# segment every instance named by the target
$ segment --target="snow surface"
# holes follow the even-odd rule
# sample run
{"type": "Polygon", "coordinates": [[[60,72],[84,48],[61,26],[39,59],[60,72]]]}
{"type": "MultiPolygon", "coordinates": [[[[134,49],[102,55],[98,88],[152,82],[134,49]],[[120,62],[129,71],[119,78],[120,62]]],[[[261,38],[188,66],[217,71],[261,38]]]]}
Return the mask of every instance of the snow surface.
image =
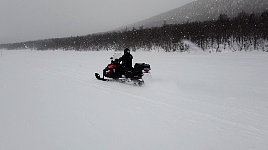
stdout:
{"type": "Polygon", "coordinates": [[[152,69],[151,74],[144,77],[145,85],[141,87],[115,82],[106,82],[95,80],[94,72],[101,72],[114,52],[39,51],[21,50],[1,51],[0,62],[0,150],[7,150],[131,150],[254,150],[268,150],[268,68],[268,53],[221,53],[217,54],[201,53],[190,54],[186,53],[138,52],[132,53],[134,57],[134,62],[145,62],[151,64],[152,69]]]}

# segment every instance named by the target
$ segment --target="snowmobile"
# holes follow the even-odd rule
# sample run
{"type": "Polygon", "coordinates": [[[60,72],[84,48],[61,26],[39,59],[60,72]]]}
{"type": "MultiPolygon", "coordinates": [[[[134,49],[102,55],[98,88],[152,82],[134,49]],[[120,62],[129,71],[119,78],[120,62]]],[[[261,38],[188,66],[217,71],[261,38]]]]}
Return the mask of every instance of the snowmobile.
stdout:
{"type": "Polygon", "coordinates": [[[130,69],[125,68],[120,64],[119,59],[112,57],[111,58],[111,63],[107,65],[103,71],[103,76],[101,77],[99,73],[95,73],[95,77],[99,80],[106,81],[118,81],[124,83],[130,83],[136,85],[142,85],[144,84],[144,80],[142,78],[144,74],[145,73],[149,73],[149,72],[151,69],[149,64],[143,63],[135,63],[134,67],[133,67],[130,69]]]}

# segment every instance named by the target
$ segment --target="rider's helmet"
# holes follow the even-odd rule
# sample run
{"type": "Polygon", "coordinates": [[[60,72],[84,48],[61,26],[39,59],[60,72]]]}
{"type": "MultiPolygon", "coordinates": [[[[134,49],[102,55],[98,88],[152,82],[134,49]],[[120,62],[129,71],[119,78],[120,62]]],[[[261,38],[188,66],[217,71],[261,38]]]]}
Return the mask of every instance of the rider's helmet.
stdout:
{"type": "Polygon", "coordinates": [[[124,51],[124,54],[130,53],[130,51],[127,47],[124,51]]]}

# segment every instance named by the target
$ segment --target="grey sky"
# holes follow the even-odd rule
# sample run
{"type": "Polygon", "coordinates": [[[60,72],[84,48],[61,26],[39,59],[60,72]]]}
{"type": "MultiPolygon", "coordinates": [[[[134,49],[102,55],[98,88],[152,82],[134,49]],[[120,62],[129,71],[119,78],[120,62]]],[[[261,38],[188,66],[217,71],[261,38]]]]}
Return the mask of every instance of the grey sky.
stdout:
{"type": "Polygon", "coordinates": [[[83,35],[93,33],[107,31],[151,17],[158,14],[181,6],[194,0],[0,0],[0,43],[16,42],[49,38],[83,35]]]}

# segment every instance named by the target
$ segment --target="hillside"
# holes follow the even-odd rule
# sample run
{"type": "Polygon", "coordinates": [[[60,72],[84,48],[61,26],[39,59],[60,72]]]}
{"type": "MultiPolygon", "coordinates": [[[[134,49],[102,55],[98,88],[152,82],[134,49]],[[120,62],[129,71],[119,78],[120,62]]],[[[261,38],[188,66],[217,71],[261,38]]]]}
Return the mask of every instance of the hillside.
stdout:
{"type": "Polygon", "coordinates": [[[85,36],[49,39],[45,40],[23,42],[21,43],[0,44],[0,49],[29,49],[46,50],[50,49],[57,50],[55,49],[74,50],[84,51],[91,50],[89,51],[104,50],[121,50],[127,47],[134,51],[138,49],[151,50],[160,48],[168,52],[171,51],[178,51],[182,52],[190,50],[181,42],[187,40],[192,42],[202,49],[205,50],[210,50],[218,52],[225,51],[225,50],[240,51],[244,50],[247,51],[257,50],[268,51],[268,10],[259,15],[251,14],[241,13],[236,17],[230,19],[223,15],[216,20],[212,21],[184,23],[186,24],[167,25],[166,26],[147,29],[129,30],[121,32],[110,32],[99,34],[94,34],[85,36]]]}
{"type": "Polygon", "coordinates": [[[198,0],[187,4],[183,6],[172,10],[155,16],[145,20],[126,26],[129,28],[139,28],[140,26],[147,27],[158,27],[163,25],[164,23],[169,24],[176,24],[188,22],[201,21],[205,21],[214,19],[218,18],[220,14],[227,14],[229,18],[230,17],[235,17],[239,13],[243,11],[250,14],[253,13],[261,13],[266,10],[268,10],[268,1],[266,0],[253,0],[255,1],[249,0],[198,0]]]}

